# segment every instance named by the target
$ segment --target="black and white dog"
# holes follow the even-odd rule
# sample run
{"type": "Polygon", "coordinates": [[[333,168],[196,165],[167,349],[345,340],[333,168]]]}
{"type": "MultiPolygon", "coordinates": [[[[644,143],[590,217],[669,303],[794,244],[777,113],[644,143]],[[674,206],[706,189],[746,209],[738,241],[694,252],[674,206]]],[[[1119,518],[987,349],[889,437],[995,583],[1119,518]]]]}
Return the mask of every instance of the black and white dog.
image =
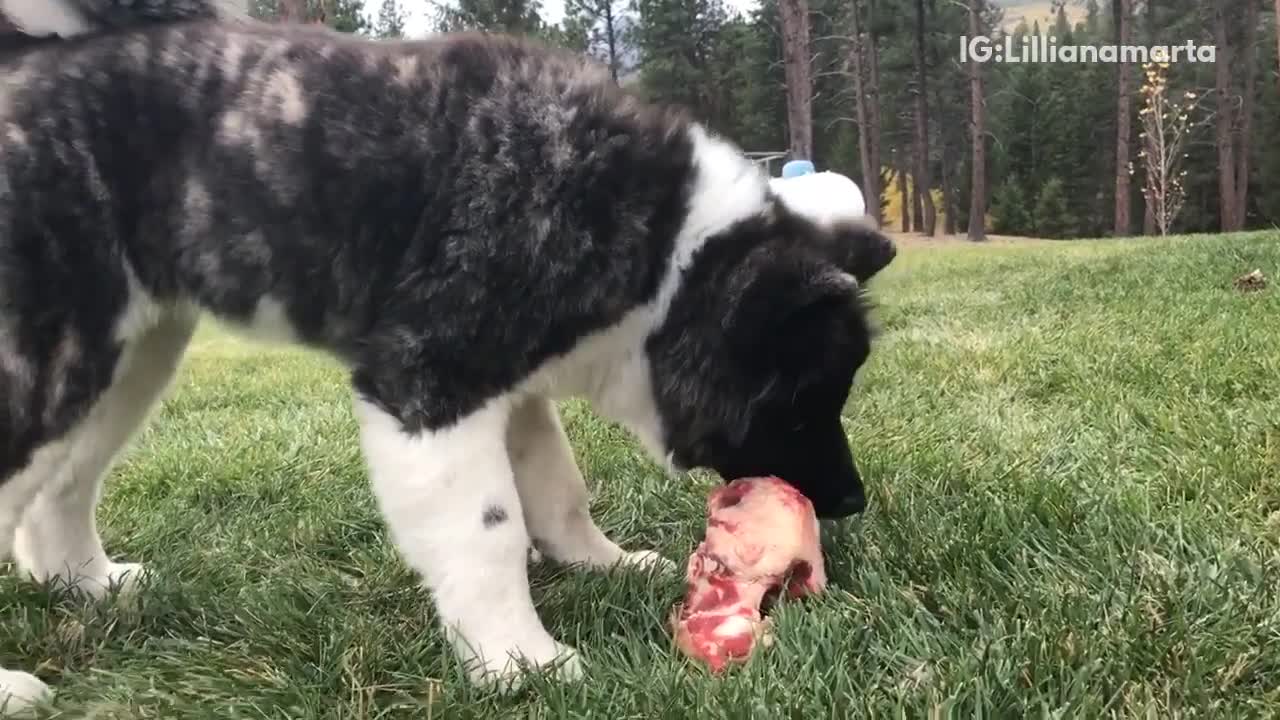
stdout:
{"type": "MultiPolygon", "coordinates": [[[[892,242],[856,218],[819,218],[787,205],[738,149],[671,111],[645,104],[616,87],[599,67],[577,56],[498,36],[457,35],[412,42],[374,42],[311,27],[266,25],[216,16],[215,0],[0,0],[0,8],[32,37],[53,32],[61,38],[7,43],[0,52],[0,554],[37,579],[60,579],[93,594],[138,576],[140,566],[111,562],[94,527],[101,478],[169,381],[200,313],[208,312],[255,336],[300,343],[328,352],[350,368],[360,435],[374,491],[398,548],[430,589],[441,622],[476,680],[516,679],[521,660],[577,674],[578,659],[546,632],[530,599],[526,562],[531,543],[553,560],[599,568],[664,562],[651,552],[624,552],[588,516],[587,491],[552,402],[567,395],[587,397],[601,414],[626,425],[654,457],[676,468],[710,467],[724,478],[774,473],[799,487],[828,518],[862,511],[865,495],[840,418],[854,376],[869,354],[871,335],[861,286],[895,257],[892,242]]],[[[0,669],[0,693],[12,709],[47,692],[30,674],[0,669]]]]}

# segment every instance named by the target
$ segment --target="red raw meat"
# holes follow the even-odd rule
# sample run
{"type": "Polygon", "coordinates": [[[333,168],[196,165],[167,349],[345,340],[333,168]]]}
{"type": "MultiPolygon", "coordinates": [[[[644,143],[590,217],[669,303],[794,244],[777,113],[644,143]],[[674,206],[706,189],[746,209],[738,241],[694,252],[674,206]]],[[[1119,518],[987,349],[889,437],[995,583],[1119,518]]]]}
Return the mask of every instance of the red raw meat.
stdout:
{"type": "Polygon", "coordinates": [[[776,477],[740,478],[713,491],[708,500],[708,525],[705,539],[691,556],[687,568],[687,591],[684,603],[676,607],[671,619],[677,646],[687,655],[705,662],[713,672],[721,672],[730,662],[744,662],[758,643],[771,644],[769,622],[762,614],[761,606],[767,594],[785,589],[789,596],[795,598],[824,590],[826,578],[819,540],[819,526],[811,503],[793,487],[776,477]]]}

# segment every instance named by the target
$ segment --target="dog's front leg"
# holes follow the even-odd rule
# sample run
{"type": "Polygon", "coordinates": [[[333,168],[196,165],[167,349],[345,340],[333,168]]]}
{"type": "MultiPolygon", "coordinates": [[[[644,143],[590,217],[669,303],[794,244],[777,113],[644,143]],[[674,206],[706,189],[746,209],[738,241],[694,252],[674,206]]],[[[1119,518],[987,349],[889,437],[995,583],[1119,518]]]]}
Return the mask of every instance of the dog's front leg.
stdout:
{"type": "Polygon", "coordinates": [[[671,570],[676,566],[653,551],[627,552],[607,537],[590,516],[588,490],[553,402],[541,397],[529,397],[515,407],[507,429],[507,448],[513,468],[527,527],[535,546],[555,561],[601,569],[618,565],[671,570]]]}
{"type": "Polygon", "coordinates": [[[515,686],[522,664],[535,668],[558,662],[561,677],[575,677],[580,671],[576,653],[556,642],[544,628],[533,606],[528,583],[526,558],[529,538],[504,443],[511,403],[498,399],[450,426],[433,431],[409,432],[397,419],[377,405],[362,398],[356,401],[362,444],[376,497],[400,552],[424,580],[433,597],[439,619],[474,681],[515,686]]]}

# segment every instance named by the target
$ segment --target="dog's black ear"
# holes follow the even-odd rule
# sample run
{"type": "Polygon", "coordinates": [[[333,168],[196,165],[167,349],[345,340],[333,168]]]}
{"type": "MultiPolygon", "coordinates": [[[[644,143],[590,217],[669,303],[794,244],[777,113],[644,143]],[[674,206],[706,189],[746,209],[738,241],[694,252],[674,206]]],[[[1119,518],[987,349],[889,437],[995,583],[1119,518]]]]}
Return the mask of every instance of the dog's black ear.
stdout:
{"type": "Polygon", "coordinates": [[[890,238],[876,229],[860,223],[849,223],[836,226],[831,242],[833,249],[837,254],[837,263],[841,269],[853,275],[863,285],[893,261],[897,253],[896,247],[890,238]]]}
{"type": "Polygon", "coordinates": [[[822,351],[837,323],[842,323],[857,300],[859,281],[854,275],[828,263],[808,261],[773,265],[761,268],[744,293],[730,320],[729,331],[738,352],[747,364],[761,370],[795,372],[813,364],[813,353],[822,351]]]}

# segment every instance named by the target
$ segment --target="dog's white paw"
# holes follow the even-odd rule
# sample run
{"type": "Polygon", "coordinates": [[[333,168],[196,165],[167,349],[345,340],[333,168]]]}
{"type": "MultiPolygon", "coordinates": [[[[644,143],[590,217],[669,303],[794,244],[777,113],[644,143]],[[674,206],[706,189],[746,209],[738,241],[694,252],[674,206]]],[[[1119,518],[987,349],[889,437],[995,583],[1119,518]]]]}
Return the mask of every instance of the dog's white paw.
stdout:
{"type": "Polygon", "coordinates": [[[32,712],[36,705],[50,697],[52,693],[47,685],[29,673],[0,669],[0,717],[21,717],[32,712]]]}
{"type": "Polygon", "coordinates": [[[626,552],[619,561],[619,566],[646,571],[651,571],[662,574],[668,574],[677,572],[677,566],[674,562],[651,550],[626,552]]]}
{"type": "Polygon", "coordinates": [[[468,675],[472,682],[479,686],[506,692],[518,690],[523,684],[527,672],[550,672],[556,680],[568,682],[579,680],[583,673],[581,660],[577,650],[554,641],[549,637],[529,645],[515,647],[499,656],[472,656],[467,663],[468,675]]]}
{"type": "Polygon", "coordinates": [[[146,577],[147,572],[143,564],[137,563],[109,563],[102,573],[94,575],[80,575],[70,581],[74,589],[98,600],[107,596],[112,592],[118,593],[117,597],[124,599],[132,596],[146,577]]]}
{"type": "Polygon", "coordinates": [[[106,563],[94,568],[77,568],[71,571],[66,569],[46,574],[38,572],[30,572],[31,577],[38,582],[46,582],[56,589],[64,589],[97,601],[115,592],[118,599],[127,599],[133,595],[147,575],[144,565],[137,563],[106,563]]]}

